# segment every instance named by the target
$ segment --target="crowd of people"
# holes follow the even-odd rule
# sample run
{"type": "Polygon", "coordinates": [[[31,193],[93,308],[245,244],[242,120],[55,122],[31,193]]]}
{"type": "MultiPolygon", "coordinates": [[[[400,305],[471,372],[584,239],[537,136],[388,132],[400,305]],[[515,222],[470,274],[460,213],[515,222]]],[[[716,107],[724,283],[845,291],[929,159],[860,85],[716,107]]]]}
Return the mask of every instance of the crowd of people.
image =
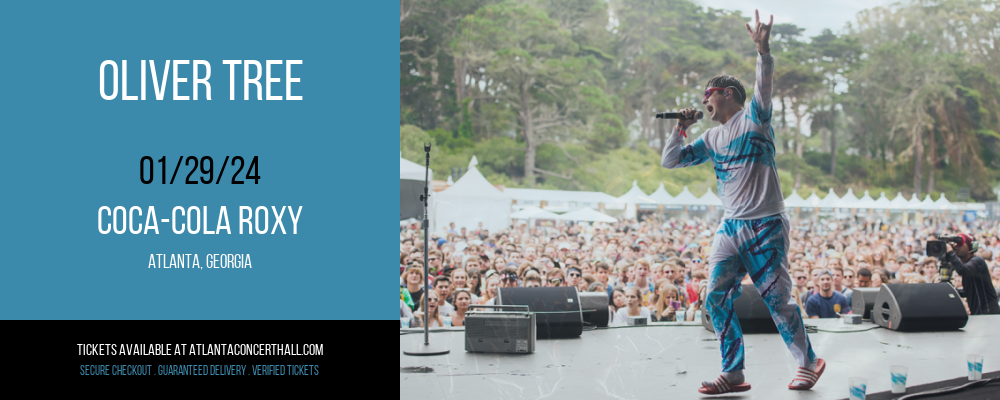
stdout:
{"type": "MultiPolygon", "coordinates": [[[[462,326],[470,305],[495,303],[499,287],[574,286],[580,291],[602,291],[608,293],[611,324],[624,324],[629,316],[642,316],[651,321],[699,320],[710,274],[709,257],[718,220],[695,218],[650,218],[643,221],[620,219],[618,223],[604,224],[542,222],[545,226],[512,226],[496,233],[477,227],[457,227],[452,222],[445,235],[431,234],[427,259],[431,278],[425,287],[422,232],[418,226],[403,226],[400,231],[400,306],[401,326],[419,327],[427,320],[431,327],[462,326]],[[430,305],[424,311],[422,299],[426,294],[430,305]]],[[[914,223],[800,219],[791,223],[788,271],[794,281],[793,296],[804,318],[832,318],[851,313],[852,290],[861,287],[877,288],[886,283],[941,283],[938,258],[925,254],[925,243],[936,235],[965,233],[979,242],[978,254],[986,263],[993,292],[1000,292],[1000,263],[992,257],[1000,252],[1000,225],[997,221],[914,223]]],[[[962,275],[954,274],[950,282],[958,289],[963,289],[962,275]]],[[[752,284],[750,276],[745,275],[742,284],[752,284]]]]}

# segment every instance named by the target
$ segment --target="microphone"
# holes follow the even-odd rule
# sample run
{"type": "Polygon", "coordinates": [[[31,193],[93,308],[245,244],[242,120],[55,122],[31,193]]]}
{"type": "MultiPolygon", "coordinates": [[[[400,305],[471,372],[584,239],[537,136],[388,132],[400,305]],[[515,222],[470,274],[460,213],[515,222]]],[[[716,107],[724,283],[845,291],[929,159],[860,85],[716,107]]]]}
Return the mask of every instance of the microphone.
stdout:
{"type": "MultiPolygon", "coordinates": [[[[659,119],[684,119],[683,115],[679,112],[665,112],[663,113],[657,113],[655,117],[659,119]]],[[[703,118],[703,111],[698,111],[695,118],[699,120],[703,118]]]]}

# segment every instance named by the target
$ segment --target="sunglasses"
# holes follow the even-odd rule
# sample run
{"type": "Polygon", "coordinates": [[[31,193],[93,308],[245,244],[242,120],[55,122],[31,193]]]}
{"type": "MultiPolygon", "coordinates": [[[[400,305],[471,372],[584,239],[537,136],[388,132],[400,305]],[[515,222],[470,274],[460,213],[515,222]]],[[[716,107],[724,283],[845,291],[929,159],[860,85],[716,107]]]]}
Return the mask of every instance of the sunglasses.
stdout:
{"type": "Polygon", "coordinates": [[[560,283],[561,281],[561,279],[550,279],[550,283],[560,283]]]}
{"type": "Polygon", "coordinates": [[[569,277],[577,278],[581,276],[580,274],[572,273],[568,275],[570,276],[569,277]]]}
{"type": "Polygon", "coordinates": [[[806,280],[809,278],[805,277],[798,277],[795,279],[800,280],[806,280]]]}
{"type": "Polygon", "coordinates": [[[707,88],[704,94],[705,99],[711,96],[712,92],[717,91],[721,91],[726,89],[724,88],[707,88]]]}
{"type": "Polygon", "coordinates": [[[435,257],[431,257],[427,259],[430,261],[435,261],[439,259],[435,257]]]}

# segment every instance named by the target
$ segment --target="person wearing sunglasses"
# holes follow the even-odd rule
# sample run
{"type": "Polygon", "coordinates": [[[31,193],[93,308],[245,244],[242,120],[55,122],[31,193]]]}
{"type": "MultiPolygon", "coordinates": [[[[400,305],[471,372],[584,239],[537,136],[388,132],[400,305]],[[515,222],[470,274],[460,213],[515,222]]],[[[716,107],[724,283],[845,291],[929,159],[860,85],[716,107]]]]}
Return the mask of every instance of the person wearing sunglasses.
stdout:
{"type": "Polygon", "coordinates": [[[500,274],[500,278],[501,288],[505,288],[520,287],[520,282],[517,273],[516,269],[512,267],[506,267],[500,274]]]}
{"type": "Polygon", "coordinates": [[[565,281],[565,276],[561,269],[553,268],[546,273],[546,278],[543,282],[546,287],[556,287],[563,286],[563,282],[565,281]]]}
{"type": "Polygon", "coordinates": [[[582,276],[582,270],[574,266],[567,269],[567,273],[566,286],[577,286],[582,276]]]}
{"type": "Polygon", "coordinates": [[[788,272],[790,225],[785,209],[775,159],[775,137],[771,126],[774,59],[770,53],[769,38],[773,18],[767,23],[760,23],[759,13],[755,13],[754,27],[747,23],[746,28],[758,51],[754,92],[748,108],[744,108],[747,94],[738,78],[726,75],[715,76],[707,82],[702,103],[711,120],[722,125],[710,128],[690,144],[684,144],[688,129],[698,121],[695,108],[685,108],[662,151],[661,165],[666,168],[682,168],[701,164],[712,160],[718,181],[718,192],[723,204],[724,214],[713,243],[710,258],[709,292],[706,304],[722,349],[722,374],[713,381],[704,381],[698,391],[704,394],[717,394],[750,390],[744,376],[744,350],[742,333],[734,315],[733,300],[741,294],[740,280],[747,272],[768,306],[774,320],[799,368],[787,388],[794,390],[810,390],[825,368],[825,362],[816,356],[808,339],[797,303],[790,298],[793,284],[788,272]]]}

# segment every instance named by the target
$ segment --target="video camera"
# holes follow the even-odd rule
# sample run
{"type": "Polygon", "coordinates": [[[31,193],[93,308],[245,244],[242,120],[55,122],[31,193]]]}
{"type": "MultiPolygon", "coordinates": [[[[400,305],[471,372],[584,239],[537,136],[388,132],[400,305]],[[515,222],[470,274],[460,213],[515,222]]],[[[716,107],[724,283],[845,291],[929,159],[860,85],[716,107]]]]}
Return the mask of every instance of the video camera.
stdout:
{"type": "MultiPolygon", "coordinates": [[[[946,255],[949,251],[946,243],[962,243],[962,238],[955,236],[943,236],[934,235],[939,240],[928,240],[926,244],[926,255],[938,258],[938,272],[941,277],[941,281],[948,283],[954,286],[952,282],[953,270],[950,263],[946,262],[946,255]]],[[[964,290],[958,290],[961,297],[965,297],[965,291],[964,290]]]]}

